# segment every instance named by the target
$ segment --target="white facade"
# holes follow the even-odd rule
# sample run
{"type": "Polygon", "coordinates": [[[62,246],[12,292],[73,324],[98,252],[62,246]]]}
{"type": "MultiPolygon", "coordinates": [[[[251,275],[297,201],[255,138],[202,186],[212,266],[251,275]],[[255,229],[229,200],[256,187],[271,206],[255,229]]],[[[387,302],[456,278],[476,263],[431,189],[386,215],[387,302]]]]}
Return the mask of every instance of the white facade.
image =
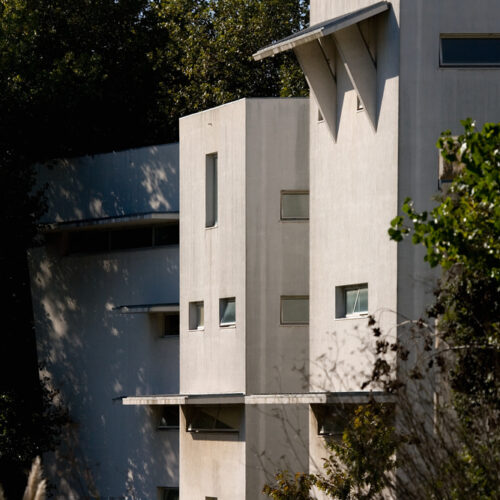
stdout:
{"type": "MultiPolygon", "coordinates": [[[[52,246],[31,251],[33,290],[40,356],[73,414],[78,415],[79,461],[88,468],[101,495],[156,499],[160,487],[178,487],[181,500],[258,498],[263,485],[278,468],[304,472],[319,469],[325,441],[319,432],[321,412],[328,406],[366,402],[368,393],[360,388],[372,369],[373,347],[366,316],[373,313],[383,329],[404,340],[405,331],[397,325],[402,318],[420,318],[429,302],[435,274],[428,271],[420,248],[388,241],[387,227],[408,195],[419,209],[428,209],[438,188],[438,153],[434,145],[442,130],[460,133],[460,120],[470,116],[479,123],[500,120],[500,64],[449,63],[441,45],[443,39],[499,39],[498,1],[427,0],[311,0],[311,29],[258,51],[256,60],[294,49],[311,88],[311,99],[244,99],[180,119],[179,155],[174,145],[69,161],[41,175],[41,183],[50,180],[50,210],[45,222],[53,224],[52,246]],[[180,247],[174,245],[82,255],[67,254],[73,232],[174,224],[180,211],[180,247]],[[158,416],[164,408],[180,408],[180,430],[156,431],[158,416]],[[180,309],[180,337],[158,338],[165,314],[180,309]]],[[[73,485],[66,475],[60,483],[65,498],[73,485]]]]}

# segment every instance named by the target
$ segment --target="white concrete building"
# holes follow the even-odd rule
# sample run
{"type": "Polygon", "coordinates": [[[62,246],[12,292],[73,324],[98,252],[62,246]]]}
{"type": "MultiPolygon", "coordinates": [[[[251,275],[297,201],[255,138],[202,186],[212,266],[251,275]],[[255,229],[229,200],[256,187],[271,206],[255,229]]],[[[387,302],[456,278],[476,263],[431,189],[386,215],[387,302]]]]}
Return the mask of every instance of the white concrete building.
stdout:
{"type": "MultiPolygon", "coordinates": [[[[480,124],[500,117],[500,6],[496,0],[428,0],[311,0],[311,27],[257,52],[256,60],[294,49],[310,86],[311,99],[245,99],[180,119],[179,159],[174,145],[69,161],[40,176],[51,181],[48,246],[31,252],[34,303],[40,356],[78,421],[78,457],[101,496],[148,499],[225,500],[260,498],[262,486],[279,467],[301,472],[316,470],[324,452],[324,438],[339,431],[332,413],[366,401],[369,394],[359,389],[371,370],[373,354],[366,316],[374,313],[384,330],[403,337],[398,319],[422,316],[434,281],[417,247],[389,242],[386,229],[407,195],[421,208],[430,207],[438,188],[438,153],[434,145],[442,129],[460,133],[460,120],[470,116],[480,124]],[[180,246],[172,235],[180,211],[180,246]],[[173,326],[180,310],[180,330],[173,326]]],[[[65,498],[78,489],[67,474],[59,482],[65,498]]],[[[391,401],[386,394],[374,394],[380,401],[391,401]]]]}

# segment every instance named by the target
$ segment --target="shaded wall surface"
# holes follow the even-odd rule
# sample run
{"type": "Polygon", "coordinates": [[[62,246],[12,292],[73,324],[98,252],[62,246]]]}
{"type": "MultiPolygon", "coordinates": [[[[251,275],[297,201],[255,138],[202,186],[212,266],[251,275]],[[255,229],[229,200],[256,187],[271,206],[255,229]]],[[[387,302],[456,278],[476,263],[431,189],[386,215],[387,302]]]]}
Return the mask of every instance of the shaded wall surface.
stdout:
{"type": "Polygon", "coordinates": [[[141,148],[137,149],[69,159],[55,160],[46,164],[37,166],[38,176],[38,186],[47,186],[48,210],[41,222],[57,222],[92,219],[156,212],[179,212],[178,183],[179,145],[175,143],[141,148]]]}
{"type": "MultiPolygon", "coordinates": [[[[121,398],[125,396],[165,393],[176,394],[179,390],[179,336],[163,337],[163,314],[124,313],[116,308],[125,305],[162,304],[179,304],[179,248],[177,244],[166,246],[106,252],[63,255],[49,243],[29,252],[32,291],[39,360],[44,364],[44,371],[69,411],[71,422],[56,453],[45,457],[47,474],[56,487],[56,498],[116,497],[156,499],[159,486],[178,486],[179,435],[177,430],[158,431],[159,408],[122,406],[121,398]]],[[[174,212],[178,210],[178,145],[168,145],[55,162],[55,167],[39,166],[41,184],[47,183],[49,208],[44,222],[66,222],[163,211],[174,212]]],[[[56,233],[65,226],[56,226],[56,233]]]]}

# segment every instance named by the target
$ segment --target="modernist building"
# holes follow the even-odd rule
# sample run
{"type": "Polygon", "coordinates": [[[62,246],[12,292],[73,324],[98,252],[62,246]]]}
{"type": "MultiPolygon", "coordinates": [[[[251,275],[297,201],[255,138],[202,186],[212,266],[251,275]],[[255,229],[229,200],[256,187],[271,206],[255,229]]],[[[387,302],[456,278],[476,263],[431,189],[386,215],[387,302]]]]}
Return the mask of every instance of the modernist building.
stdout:
{"type": "MultiPolygon", "coordinates": [[[[324,436],[342,432],[334,416],[369,398],[360,388],[370,371],[373,357],[366,316],[374,313],[383,329],[401,337],[400,318],[420,318],[428,302],[433,280],[417,247],[389,242],[386,228],[407,195],[424,210],[438,191],[439,159],[435,144],[441,130],[460,132],[460,120],[470,116],[480,123],[500,120],[500,35],[497,21],[500,10],[497,0],[447,0],[341,1],[311,0],[311,27],[257,52],[257,60],[288,50],[294,50],[310,85],[311,99],[245,99],[180,119],[179,169],[175,145],[69,161],[40,176],[51,182],[48,245],[31,253],[34,300],[40,355],[76,418],[74,433],[79,437],[79,456],[101,496],[152,499],[214,500],[255,499],[276,468],[294,471],[316,470],[324,452],[324,436]],[[180,246],[173,234],[180,211],[180,246]]],[[[60,481],[68,499],[75,486],[65,474],[60,481]]],[[[385,394],[375,394],[381,401],[390,400],[385,394]]]]}

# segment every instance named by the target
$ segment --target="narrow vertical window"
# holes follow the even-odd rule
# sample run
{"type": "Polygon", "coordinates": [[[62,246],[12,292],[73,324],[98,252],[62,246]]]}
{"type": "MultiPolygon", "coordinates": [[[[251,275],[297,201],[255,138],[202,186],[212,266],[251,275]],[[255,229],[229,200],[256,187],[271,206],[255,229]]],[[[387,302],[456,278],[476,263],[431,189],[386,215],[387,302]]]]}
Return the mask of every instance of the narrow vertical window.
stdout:
{"type": "Polygon", "coordinates": [[[217,168],[218,158],[216,152],[215,154],[206,155],[206,190],[205,194],[206,206],[206,227],[212,227],[217,224],[218,212],[218,193],[217,168]]]}
{"type": "Polygon", "coordinates": [[[235,325],[236,317],[235,298],[226,298],[224,299],[220,299],[220,326],[228,326],[235,325]]]}
{"type": "Polygon", "coordinates": [[[189,302],[189,330],[204,330],[204,303],[201,301],[197,302],[189,302]]]}

